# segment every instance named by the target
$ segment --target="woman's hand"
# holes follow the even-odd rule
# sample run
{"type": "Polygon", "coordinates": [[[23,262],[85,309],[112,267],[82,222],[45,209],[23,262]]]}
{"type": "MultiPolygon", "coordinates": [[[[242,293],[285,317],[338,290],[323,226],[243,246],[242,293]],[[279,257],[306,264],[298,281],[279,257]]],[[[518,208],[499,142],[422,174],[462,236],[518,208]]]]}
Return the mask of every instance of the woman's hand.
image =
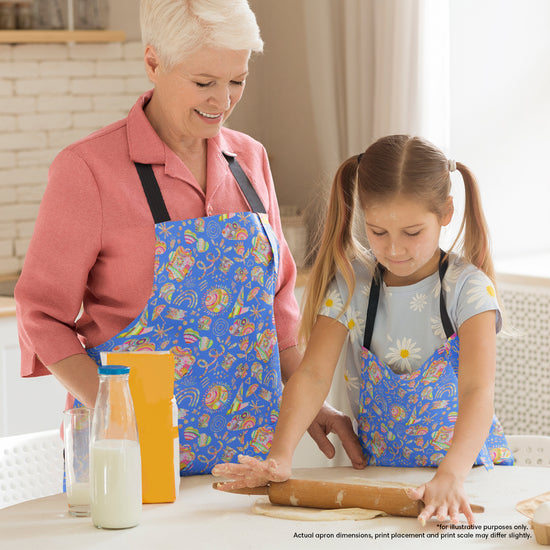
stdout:
{"type": "Polygon", "coordinates": [[[264,461],[249,456],[241,455],[238,458],[238,464],[230,463],[218,464],[213,468],[212,473],[215,476],[230,478],[232,481],[225,482],[217,486],[218,489],[230,491],[236,489],[258,487],[266,485],[271,481],[278,482],[286,481],[291,476],[291,464],[288,462],[271,458],[264,461]]]}
{"type": "Polygon", "coordinates": [[[330,459],[334,457],[335,453],[335,448],[327,436],[330,433],[335,433],[341,441],[342,445],[352,464],[355,469],[362,469],[367,465],[367,461],[363,454],[362,448],[357,435],[354,431],[351,420],[348,416],[334,408],[325,402],[314,420],[308,429],[308,433],[316,443],[321,451],[330,459]]]}
{"type": "Polygon", "coordinates": [[[414,489],[408,489],[407,493],[409,497],[415,500],[422,500],[425,506],[418,518],[422,525],[425,525],[426,521],[433,517],[440,521],[444,521],[449,517],[452,524],[458,524],[460,512],[464,514],[467,520],[469,525],[473,525],[475,521],[469,502],[464,490],[463,480],[454,474],[438,470],[432,480],[425,484],[414,489]]]}

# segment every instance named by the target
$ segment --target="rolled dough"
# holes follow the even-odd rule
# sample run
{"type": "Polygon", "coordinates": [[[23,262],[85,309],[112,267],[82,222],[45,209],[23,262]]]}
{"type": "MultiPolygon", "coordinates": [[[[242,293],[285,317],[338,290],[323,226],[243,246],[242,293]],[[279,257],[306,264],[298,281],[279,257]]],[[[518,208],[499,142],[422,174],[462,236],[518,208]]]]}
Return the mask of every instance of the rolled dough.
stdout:
{"type": "Polygon", "coordinates": [[[336,521],[353,520],[357,521],[364,520],[368,520],[378,516],[383,516],[388,515],[381,511],[358,508],[333,509],[327,510],[311,508],[288,506],[275,505],[266,500],[260,499],[252,507],[252,514],[261,515],[276,518],[297,521],[336,521]]]}

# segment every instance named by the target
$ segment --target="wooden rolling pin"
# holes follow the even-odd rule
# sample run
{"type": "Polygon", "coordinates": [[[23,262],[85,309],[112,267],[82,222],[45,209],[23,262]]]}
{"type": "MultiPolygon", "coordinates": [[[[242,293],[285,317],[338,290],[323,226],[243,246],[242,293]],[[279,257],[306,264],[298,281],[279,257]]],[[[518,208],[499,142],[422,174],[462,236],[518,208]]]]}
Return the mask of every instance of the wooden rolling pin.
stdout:
{"type": "MultiPolygon", "coordinates": [[[[379,510],[393,516],[417,517],[425,505],[421,500],[412,500],[406,493],[406,487],[396,487],[372,485],[346,484],[335,482],[295,479],[290,479],[284,482],[278,483],[274,482],[267,486],[252,488],[248,488],[225,491],[230,493],[245,494],[268,495],[270,502],[279,505],[296,506],[325,509],[356,508],[379,510]]],[[[484,512],[484,507],[472,503],[471,508],[473,512],[484,512]]],[[[224,491],[219,487],[224,482],[215,482],[212,488],[224,491]]]]}

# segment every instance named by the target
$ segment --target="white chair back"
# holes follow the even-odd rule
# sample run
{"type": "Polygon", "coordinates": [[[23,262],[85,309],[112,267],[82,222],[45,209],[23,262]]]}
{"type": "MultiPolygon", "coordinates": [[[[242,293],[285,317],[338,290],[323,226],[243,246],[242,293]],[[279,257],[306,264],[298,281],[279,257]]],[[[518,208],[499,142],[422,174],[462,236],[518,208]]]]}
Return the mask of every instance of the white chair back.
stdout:
{"type": "Polygon", "coordinates": [[[0,509],[28,500],[56,494],[62,491],[64,466],[63,461],[63,446],[59,429],[0,438],[0,509]]]}

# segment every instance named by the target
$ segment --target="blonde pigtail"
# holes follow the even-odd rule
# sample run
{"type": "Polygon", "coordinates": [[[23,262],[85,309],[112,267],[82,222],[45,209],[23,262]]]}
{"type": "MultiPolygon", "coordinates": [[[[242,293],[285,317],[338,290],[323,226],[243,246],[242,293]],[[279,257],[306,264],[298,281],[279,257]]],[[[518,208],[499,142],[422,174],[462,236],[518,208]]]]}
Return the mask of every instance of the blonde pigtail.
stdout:
{"type": "Polygon", "coordinates": [[[357,173],[358,157],[354,156],[344,162],[337,171],[332,186],[328,206],[328,210],[315,261],[305,289],[303,314],[299,332],[299,339],[302,345],[306,344],[309,338],[330,283],[338,270],[345,280],[349,290],[348,300],[342,310],[342,314],[348,306],[355,287],[355,277],[350,258],[356,251],[357,246],[353,234],[353,218],[355,207],[355,194],[357,173]]]}
{"type": "Polygon", "coordinates": [[[497,289],[496,275],[492,256],[489,230],[483,210],[479,188],[476,178],[467,166],[457,162],[456,167],[463,179],[465,190],[465,203],[464,214],[455,244],[462,237],[461,255],[467,261],[477,267],[487,275],[492,282],[494,290],[500,309],[502,321],[502,329],[504,334],[512,335],[513,331],[508,325],[506,314],[497,289]]]}
{"type": "Polygon", "coordinates": [[[495,271],[492,258],[491,247],[488,225],[483,211],[478,183],[473,173],[463,164],[457,162],[457,169],[461,174],[463,179],[465,190],[465,201],[464,216],[461,228],[463,232],[462,254],[465,259],[483,271],[491,280],[495,285],[495,271]]]}

